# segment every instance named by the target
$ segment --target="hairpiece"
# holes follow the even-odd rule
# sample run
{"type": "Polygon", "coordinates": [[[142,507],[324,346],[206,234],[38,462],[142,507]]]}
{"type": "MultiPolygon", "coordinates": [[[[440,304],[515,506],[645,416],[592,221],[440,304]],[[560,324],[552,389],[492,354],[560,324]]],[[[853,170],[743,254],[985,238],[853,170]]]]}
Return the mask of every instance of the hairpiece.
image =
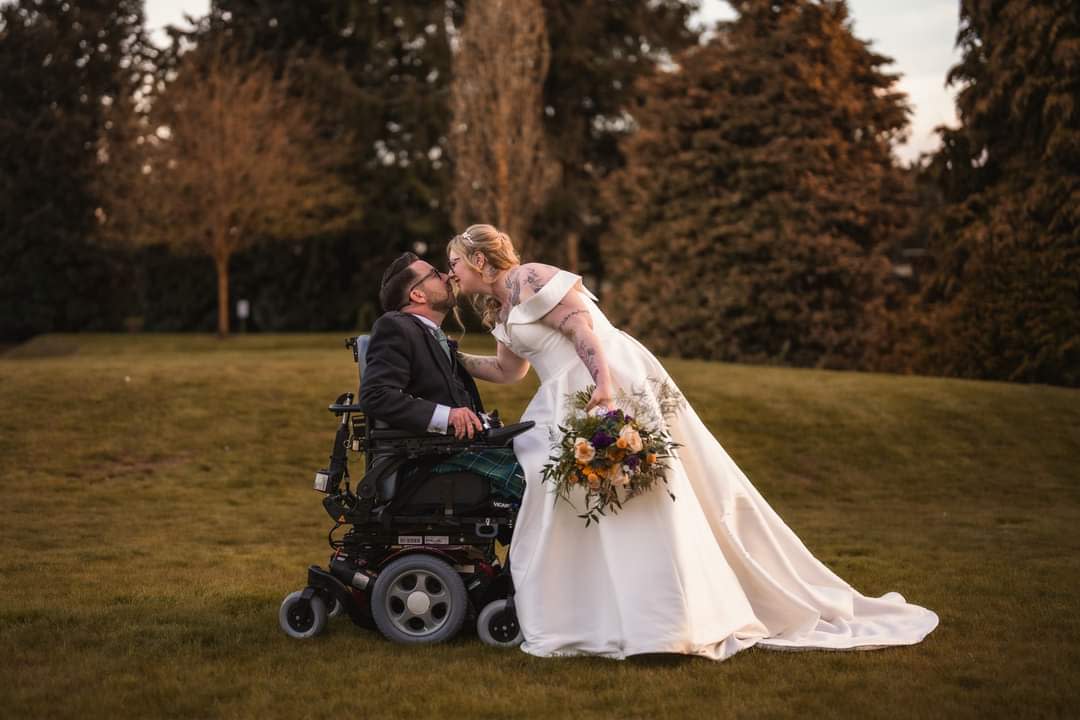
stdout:
{"type": "Polygon", "coordinates": [[[464,230],[460,235],[466,242],[470,243],[474,242],[468,230],[464,230]]]}

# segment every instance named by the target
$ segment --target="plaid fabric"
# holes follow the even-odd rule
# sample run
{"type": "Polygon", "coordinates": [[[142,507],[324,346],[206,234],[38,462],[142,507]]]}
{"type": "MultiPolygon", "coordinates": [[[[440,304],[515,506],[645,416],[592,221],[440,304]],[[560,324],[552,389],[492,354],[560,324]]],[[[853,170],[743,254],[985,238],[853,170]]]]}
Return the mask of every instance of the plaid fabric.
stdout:
{"type": "Polygon", "coordinates": [[[524,490],[524,474],[511,448],[498,448],[485,450],[478,452],[467,452],[461,453],[439,464],[432,469],[432,474],[441,474],[464,471],[476,473],[490,481],[492,493],[508,500],[520,501],[524,490]]]}

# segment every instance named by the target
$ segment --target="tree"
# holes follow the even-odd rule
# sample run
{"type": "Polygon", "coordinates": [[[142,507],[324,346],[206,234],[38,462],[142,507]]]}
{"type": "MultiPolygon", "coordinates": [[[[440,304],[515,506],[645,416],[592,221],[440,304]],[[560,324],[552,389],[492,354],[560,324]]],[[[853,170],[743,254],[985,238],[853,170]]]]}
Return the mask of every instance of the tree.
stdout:
{"type": "MultiPolygon", "coordinates": [[[[353,144],[341,150],[338,176],[356,190],[358,212],[363,215],[363,232],[324,232],[299,242],[256,244],[236,257],[230,280],[234,292],[252,300],[252,324],[261,330],[363,328],[377,314],[379,269],[404,250],[441,255],[451,231],[448,199],[451,176],[448,155],[450,53],[447,29],[460,22],[461,6],[454,0],[311,0],[301,3],[285,0],[216,0],[193,33],[177,37],[177,47],[198,43],[206,36],[218,37],[243,59],[261,59],[291,79],[293,92],[305,95],[320,136],[350,135],[353,144]]],[[[189,259],[147,257],[149,321],[161,326],[181,316],[205,324],[205,312],[196,300],[152,291],[180,273],[188,277],[199,271],[189,259]]]]}
{"type": "Polygon", "coordinates": [[[569,269],[603,275],[602,258],[597,240],[607,225],[599,191],[605,177],[625,164],[619,141],[633,130],[634,81],[652,73],[680,51],[697,43],[699,35],[687,25],[698,4],[681,0],[543,0],[551,47],[551,62],[544,88],[544,125],[552,155],[560,167],[561,180],[551,193],[531,232],[535,240],[533,258],[562,264],[569,269]]]}
{"type": "Polygon", "coordinates": [[[21,339],[40,332],[119,328],[133,301],[126,288],[129,265],[124,252],[99,250],[88,242],[96,204],[93,188],[97,138],[108,131],[117,107],[145,80],[140,71],[153,53],[144,36],[141,0],[90,0],[74,3],[55,0],[4,3],[0,8],[0,268],[0,338],[21,339]]]}
{"type": "Polygon", "coordinates": [[[181,65],[175,77],[154,101],[148,117],[131,120],[141,132],[132,133],[135,141],[103,147],[103,204],[99,212],[101,234],[108,239],[141,244],[162,244],[212,257],[217,277],[218,333],[223,337],[229,333],[229,263],[233,255],[263,239],[303,239],[315,233],[345,228],[355,221],[356,196],[333,172],[348,139],[320,137],[304,99],[290,96],[288,78],[275,78],[271,67],[258,60],[241,61],[212,40],[206,39],[181,65]]]}
{"type": "Polygon", "coordinates": [[[713,359],[833,367],[858,367],[878,353],[893,287],[886,251],[909,219],[911,184],[890,151],[907,126],[908,105],[882,66],[890,62],[852,34],[845,2],[829,0],[747,1],[734,3],[739,18],[722,26],[709,46],[691,49],[676,57],[678,69],[660,72],[640,83],[641,105],[632,112],[639,127],[624,145],[627,164],[604,189],[616,222],[604,245],[614,291],[615,317],[662,353],[713,359]]]}
{"type": "Polygon", "coordinates": [[[923,288],[919,329],[911,348],[917,370],[970,377],[1080,385],[1080,107],[1080,4],[1064,0],[1028,4],[997,0],[963,0],[958,44],[964,53],[948,80],[960,86],[957,100],[960,128],[940,130],[942,147],[930,160],[925,172],[939,187],[943,203],[929,236],[934,267],[923,288]]]}
{"type": "Polygon", "coordinates": [[[453,62],[451,101],[453,124],[450,134],[451,153],[454,164],[453,219],[459,229],[476,222],[489,222],[510,233],[520,254],[529,252],[529,227],[558,178],[558,168],[549,155],[543,125],[542,91],[551,58],[541,0],[480,0],[469,3],[453,62]]]}

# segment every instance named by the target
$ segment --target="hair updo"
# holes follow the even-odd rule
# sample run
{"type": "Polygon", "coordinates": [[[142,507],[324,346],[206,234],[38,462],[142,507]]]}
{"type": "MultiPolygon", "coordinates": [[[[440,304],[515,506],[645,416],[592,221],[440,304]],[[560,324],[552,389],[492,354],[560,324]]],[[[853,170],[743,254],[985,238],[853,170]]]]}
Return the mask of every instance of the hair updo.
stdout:
{"type": "MultiPolygon", "coordinates": [[[[508,234],[488,224],[474,224],[450,240],[447,247],[447,254],[455,250],[460,256],[460,261],[477,271],[482,272],[472,260],[478,252],[483,255],[487,265],[499,271],[519,265],[520,261],[508,234]]],[[[485,327],[489,329],[495,325],[503,304],[493,296],[474,295],[471,299],[473,307],[480,316],[485,327]]]]}

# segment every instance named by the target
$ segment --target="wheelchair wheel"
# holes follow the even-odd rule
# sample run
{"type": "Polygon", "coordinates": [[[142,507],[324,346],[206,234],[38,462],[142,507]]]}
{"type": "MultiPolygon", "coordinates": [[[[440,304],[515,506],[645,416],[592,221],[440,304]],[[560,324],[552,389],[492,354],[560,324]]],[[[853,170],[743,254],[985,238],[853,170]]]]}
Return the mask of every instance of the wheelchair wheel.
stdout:
{"type": "Polygon", "coordinates": [[[302,591],[295,591],[285,598],[279,610],[279,623],[283,630],[291,637],[299,639],[305,639],[313,637],[319,634],[325,626],[327,618],[327,612],[325,604],[321,597],[316,595],[307,600],[302,597],[302,591]]]}
{"type": "Polygon", "coordinates": [[[467,597],[464,583],[456,571],[447,563],[435,557],[416,554],[396,559],[382,568],[372,588],[371,601],[372,615],[379,630],[391,641],[409,644],[432,644],[449,640],[459,632],[467,612],[467,597]]]}
{"type": "Polygon", "coordinates": [[[328,611],[327,617],[332,619],[341,615],[344,611],[344,607],[340,600],[336,597],[332,597],[330,603],[330,607],[328,611]]]}
{"type": "Polygon", "coordinates": [[[507,608],[507,602],[504,598],[487,604],[480,613],[477,620],[477,632],[480,639],[486,644],[497,647],[518,647],[523,641],[523,635],[515,611],[507,608]]]}

